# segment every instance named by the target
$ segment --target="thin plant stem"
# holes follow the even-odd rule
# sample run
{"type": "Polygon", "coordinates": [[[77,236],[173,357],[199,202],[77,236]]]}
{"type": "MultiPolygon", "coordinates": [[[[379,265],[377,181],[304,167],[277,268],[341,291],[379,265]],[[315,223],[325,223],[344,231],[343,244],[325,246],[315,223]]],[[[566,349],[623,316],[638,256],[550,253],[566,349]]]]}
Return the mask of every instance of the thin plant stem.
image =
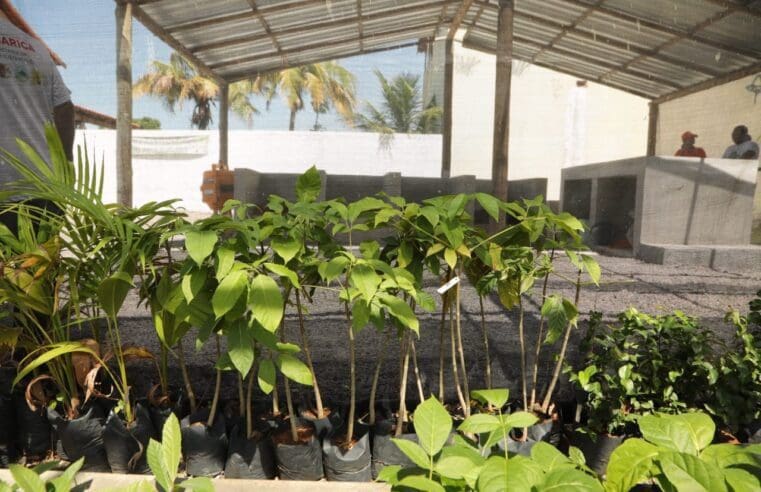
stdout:
{"type": "MultiPolygon", "coordinates": [[[[209,416],[207,422],[207,426],[209,427],[213,426],[216,415],[217,408],[220,394],[222,373],[221,369],[217,369],[216,371],[215,388],[209,416]]],[[[217,357],[217,361],[221,356],[221,352],[219,335],[215,333],[215,338],[217,357]]]]}
{"type": "Polygon", "coordinates": [[[419,372],[418,361],[414,339],[410,343],[411,350],[413,362],[413,370],[415,375],[418,392],[419,399],[421,403],[425,400],[421,377],[419,372]]]}
{"type": "Polygon", "coordinates": [[[485,319],[485,312],[483,298],[484,297],[479,295],[480,312],[485,356],[485,381],[487,389],[492,389],[491,366],[489,346],[488,329],[485,319]]]}
{"type": "MultiPolygon", "coordinates": [[[[457,339],[457,345],[462,373],[462,379],[464,398],[466,405],[463,410],[466,418],[470,416],[470,399],[468,375],[465,362],[464,351],[462,340],[461,325],[461,304],[460,300],[462,283],[461,282],[456,285],[455,306],[455,323],[457,339]]],[[[462,270],[460,266],[459,276],[462,278],[462,270]]]]}
{"type": "Polygon", "coordinates": [[[324,418],[324,409],[320,391],[311,355],[311,351],[309,347],[309,342],[305,328],[300,293],[299,289],[295,289],[295,293],[299,323],[300,336],[303,350],[309,368],[311,372],[317,413],[317,418],[320,419],[324,418]]]}
{"type": "Polygon", "coordinates": [[[450,335],[451,357],[453,376],[457,396],[464,413],[466,404],[459,376],[458,364],[456,352],[455,321],[452,312],[454,308],[450,303],[449,309],[450,313],[449,319],[450,323],[450,335]]]}
{"type": "Polygon", "coordinates": [[[238,389],[239,403],[240,401],[239,408],[239,416],[244,417],[245,415],[245,402],[244,381],[243,376],[238,372],[238,389]]]}
{"type": "Polygon", "coordinates": [[[253,407],[252,403],[254,375],[255,372],[253,368],[249,371],[247,385],[245,406],[246,422],[246,438],[251,438],[253,431],[253,407]]]}
{"type": "Polygon", "coordinates": [[[350,369],[350,403],[347,427],[346,441],[345,442],[347,446],[351,443],[353,436],[356,405],[356,378],[355,347],[354,334],[350,312],[349,311],[348,302],[344,303],[347,324],[349,341],[350,369]]]}
{"type": "Polygon", "coordinates": [[[406,420],[406,398],[407,380],[409,364],[409,354],[410,356],[409,344],[407,340],[408,336],[408,332],[405,330],[402,336],[401,344],[402,364],[399,400],[400,398],[399,408],[395,433],[397,437],[401,435],[403,430],[403,425],[406,420]]]}
{"type": "Polygon", "coordinates": [[[160,385],[163,395],[167,396],[169,395],[168,380],[168,350],[162,342],[160,345],[160,368],[159,373],[160,385]]]}
{"type": "MultiPolygon", "coordinates": [[[[536,403],[536,396],[538,380],[539,363],[542,347],[542,340],[545,321],[545,317],[542,313],[540,316],[539,326],[536,344],[536,348],[533,363],[532,378],[531,401],[530,408],[533,409],[536,403]]],[[[541,305],[543,306],[547,296],[548,279],[551,271],[547,271],[543,280],[542,297],[542,301],[541,305]]],[[[550,257],[550,262],[554,261],[555,251],[553,247],[550,257]]]]}
{"type": "MultiPolygon", "coordinates": [[[[287,408],[289,417],[289,422],[292,440],[294,444],[298,442],[298,433],[296,425],[296,416],[293,405],[292,396],[289,379],[284,376],[284,387],[285,391],[287,408]]],[[[285,315],[281,322],[281,340],[284,344],[286,342],[285,315]]]]}
{"type": "Polygon", "coordinates": [[[374,425],[376,420],[375,403],[377,394],[377,390],[381,369],[386,356],[387,350],[391,337],[392,329],[387,329],[377,364],[375,369],[371,387],[369,406],[369,424],[370,426],[374,425]]]}
{"type": "Polygon", "coordinates": [[[522,395],[524,411],[528,411],[527,386],[526,363],[525,337],[524,330],[524,311],[522,295],[519,295],[519,334],[521,369],[522,395]]]}
{"type": "MultiPolygon", "coordinates": [[[[445,395],[444,369],[445,361],[445,339],[446,315],[449,308],[449,296],[447,292],[442,295],[442,308],[440,320],[439,358],[439,381],[438,396],[440,401],[444,401],[445,395]]],[[[451,268],[448,268],[445,283],[451,279],[451,268]]]]}
{"type": "Polygon", "coordinates": [[[278,379],[278,375],[275,371],[275,379],[272,392],[272,410],[273,416],[279,416],[281,413],[279,405],[279,393],[277,381],[278,379]]]}
{"type": "Polygon", "coordinates": [[[177,347],[178,359],[184,383],[189,402],[191,414],[196,412],[197,408],[197,403],[196,396],[194,392],[187,368],[182,344],[182,340],[180,340],[177,347]]]}
{"type": "MultiPolygon", "coordinates": [[[[546,414],[549,408],[553,393],[559,379],[567,348],[571,333],[575,323],[569,320],[567,325],[562,344],[549,386],[542,405],[542,411],[546,414]]],[[[575,294],[575,305],[578,306],[580,294],[582,269],[578,269],[575,294]]]]}

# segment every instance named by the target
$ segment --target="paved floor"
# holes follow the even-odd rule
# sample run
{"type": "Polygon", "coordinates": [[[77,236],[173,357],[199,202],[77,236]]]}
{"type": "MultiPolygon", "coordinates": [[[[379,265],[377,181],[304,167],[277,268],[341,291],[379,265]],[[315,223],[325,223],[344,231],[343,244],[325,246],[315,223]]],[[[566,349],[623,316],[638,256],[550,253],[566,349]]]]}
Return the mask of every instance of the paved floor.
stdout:
{"type": "MultiPolygon", "coordinates": [[[[730,306],[743,310],[761,287],[761,274],[719,272],[704,268],[684,268],[647,264],[632,259],[599,256],[603,277],[600,286],[586,285],[582,291],[580,302],[582,321],[569,346],[569,357],[573,360],[576,353],[575,346],[586,327],[587,313],[591,310],[601,311],[606,319],[612,321],[618,313],[631,306],[650,314],[661,314],[679,310],[698,318],[721,334],[730,334],[732,330],[722,320],[730,306]]],[[[318,376],[326,401],[345,402],[348,397],[348,352],[343,309],[329,293],[318,292],[310,309],[307,325],[318,376]]],[[[516,397],[520,371],[516,313],[506,311],[494,297],[485,299],[486,322],[489,332],[494,386],[513,388],[516,397]]],[[[483,387],[484,360],[478,299],[472,286],[464,285],[462,297],[463,338],[471,388],[483,387]]],[[[426,392],[437,391],[439,332],[439,314],[422,314],[421,319],[421,336],[417,343],[418,358],[426,392]]],[[[382,337],[369,326],[357,337],[358,383],[358,400],[366,399],[375,362],[382,347],[382,337]]],[[[135,306],[137,300],[130,298],[121,314],[121,328],[124,333],[123,339],[158,350],[158,346],[147,312],[135,306]]],[[[197,391],[208,396],[213,383],[213,343],[196,353],[189,339],[185,346],[186,353],[190,354],[191,368],[197,391]]],[[[391,345],[383,368],[379,396],[395,400],[399,368],[398,345],[391,345]]],[[[526,331],[530,345],[534,343],[539,309],[537,291],[527,304],[526,331]]],[[[574,286],[557,276],[549,282],[549,292],[573,298],[574,286]]],[[[138,394],[156,378],[150,367],[144,366],[134,381],[138,394]]],[[[227,374],[224,386],[224,396],[235,398],[235,378],[227,374]]],[[[550,353],[545,351],[540,366],[544,381],[552,366],[550,353]]],[[[287,334],[292,340],[297,334],[295,315],[287,315],[287,334]]],[[[558,273],[574,277],[573,268],[566,260],[558,261],[558,273]]],[[[427,288],[435,295],[436,279],[429,278],[427,288]]],[[[568,385],[561,385],[560,396],[568,395],[568,385]]],[[[310,389],[301,387],[301,396],[308,397],[310,389]]],[[[451,366],[447,356],[447,377],[451,379],[451,366]]],[[[417,392],[411,384],[408,395],[414,396],[417,392]]],[[[448,398],[456,397],[449,387],[448,398]]]]}

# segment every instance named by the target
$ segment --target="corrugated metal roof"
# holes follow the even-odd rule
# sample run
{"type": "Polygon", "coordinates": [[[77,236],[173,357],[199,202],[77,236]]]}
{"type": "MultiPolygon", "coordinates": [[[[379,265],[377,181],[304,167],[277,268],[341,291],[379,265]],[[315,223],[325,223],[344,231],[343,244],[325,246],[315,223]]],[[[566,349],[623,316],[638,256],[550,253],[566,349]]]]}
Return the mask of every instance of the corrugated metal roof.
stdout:
{"type": "MultiPolygon", "coordinates": [[[[672,97],[688,90],[761,69],[761,0],[515,0],[514,58],[615,87],[651,99],[672,97]]],[[[463,7],[468,7],[459,28],[465,30],[464,45],[491,52],[496,48],[498,0],[131,0],[151,30],[178,43],[193,59],[227,82],[286,67],[405,46],[446,32],[463,7]]]]}

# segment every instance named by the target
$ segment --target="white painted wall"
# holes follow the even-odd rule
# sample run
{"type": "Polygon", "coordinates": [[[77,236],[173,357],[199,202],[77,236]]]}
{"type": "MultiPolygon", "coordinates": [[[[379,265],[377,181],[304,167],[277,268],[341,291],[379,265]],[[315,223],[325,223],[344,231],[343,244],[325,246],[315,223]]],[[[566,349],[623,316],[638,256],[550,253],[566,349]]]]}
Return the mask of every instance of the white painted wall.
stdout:
{"type": "MultiPolygon", "coordinates": [[[[564,165],[574,165],[640,156],[646,153],[648,107],[645,99],[595,83],[588,83],[586,89],[576,89],[576,78],[514,60],[512,82],[509,170],[509,179],[548,177],[548,200],[558,200],[560,188],[560,172],[564,165]]],[[[454,50],[452,175],[473,174],[480,178],[491,178],[495,77],[495,56],[466,48],[455,40],[454,50]]],[[[443,93],[443,41],[436,41],[427,74],[426,95],[443,93]]]]}
{"type": "MultiPolygon", "coordinates": [[[[406,176],[440,177],[441,135],[414,135],[398,134],[387,144],[382,144],[378,134],[353,132],[305,132],[236,130],[229,133],[229,168],[248,168],[263,172],[300,173],[314,165],[330,174],[369,175],[382,175],[389,172],[399,172],[406,176]]],[[[135,137],[154,138],[193,136],[209,136],[205,152],[190,156],[155,156],[147,157],[133,156],[134,205],[178,197],[181,201],[179,205],[190,211],[208,211],[208,207],[201,201],[200,187],[203,171],[210,169],[212,164],[218,161],[218,133],[214,131],[185,131],[144,130],[133,132],[135,137]]],[[[89,155],[105,165],[105,197],[108,202],[116,200],[115,130],[78,130],[75,145],[82,145],[86,142],[89,155]]]]}
{"type": "Polygon", "coordinates": [[[681,145],[681,135],[684,131],[689,130],[699,135],[696,145],[704,148],[709,157],[721,157],[726,147],[732,144],[731,133],[735,126],[742,124],[747,126],[752,137],[760,142],[761,137],[761,94],[754,103],[754,95],[745,88],[754,82],[755,76],[750,76],[714,88],[661,104],[659,110],[657,153],[661,155],[672,155],[681,145]]]}

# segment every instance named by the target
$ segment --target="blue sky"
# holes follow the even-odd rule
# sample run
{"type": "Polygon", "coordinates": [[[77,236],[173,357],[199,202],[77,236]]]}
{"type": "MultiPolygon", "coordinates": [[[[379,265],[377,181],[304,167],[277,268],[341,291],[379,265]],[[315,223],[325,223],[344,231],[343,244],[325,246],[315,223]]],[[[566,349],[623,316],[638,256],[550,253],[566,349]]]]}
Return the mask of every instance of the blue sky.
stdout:
{"type": "MultiPolygon", "coordinates": [[[[103,113],[114,115],[116,106],[115,67],[115,32],[114,3],[109,0],[12,0],[12,2],[42,38],[63,58],[69,68],[60,69],[76,103],[103,113]]],[[[388,77],[404,72],[422,74],[425,62],[424,55],[418,54],[415,47],[340,60],[343,65],[355,74],[357,81],[357,94],[360,101],[378,102],[379,88],[373,71],[377,68],[388,77]]],[[[135,20],[133,38],[133,76],[135,80],[147,70],[150,59],[167,60],[172,50],[135,20]]],[[[191,105],[187,104],[182,111],[171,115],[157,99],[143,97],[134,101],[134,117],[150,116],[161,120],[163,129],[186,129],[190,127],[191,105]]],[[[264,102],[255,98],[254,102],[262,113],[255,117],[253,129],[288,129],[288,111],[279,100],[266,112],[264,102]]],[[[315,115],[307,108],[297,116],[297,129],[311,129],[315,115]]],[[[320,116],[321,124],[328,130],[340,130],[346,128],[335,115],[320,116]]],[[[232,115],[229,122],[233,129],[246,128],[246,124],[232,115]]]]}

